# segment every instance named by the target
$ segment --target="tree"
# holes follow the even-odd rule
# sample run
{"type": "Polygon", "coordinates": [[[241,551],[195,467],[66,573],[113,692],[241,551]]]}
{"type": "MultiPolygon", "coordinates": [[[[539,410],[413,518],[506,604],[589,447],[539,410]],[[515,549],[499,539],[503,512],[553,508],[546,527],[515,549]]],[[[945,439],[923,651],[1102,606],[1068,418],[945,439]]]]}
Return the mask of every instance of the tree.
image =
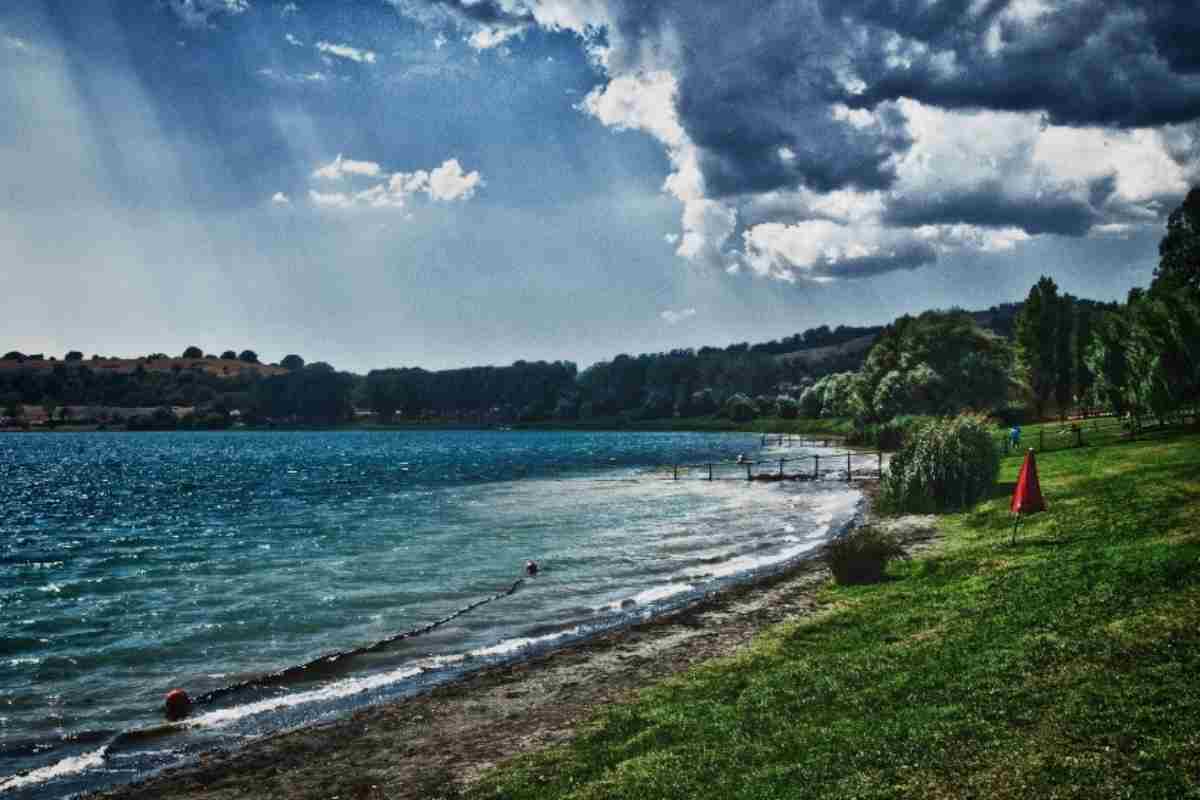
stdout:
{"type": "Polygon", "coordinates": [[[1159,297],[1166,297],[1181,291],[1200,292],[1200,187],[1192,187],[1183,203],[1170,214],[1167,225],[1167,234],[1159,244],[1160,262],[1155,270],[1149,292],[1159,297]]]}
{"type": "Polygon", "coordinates": [[[736,422],[746,422],[754,419],[757,414],[757,407],[753,401],[748,397],[742,394],[734,394],[725,402],[724,411],[727,417],[736,422]]]}
{"type": "Polygon", "coordinates": [[[798,416],[799,408],[798,402],[794,399],[788,396],[781,396],[777,398],[777,413],[780,418],[785,419],[794,419],[798,416]]]}
{"type": "Polygon", "coordinates": [[[257,354],[253,351],[248,349],[243,351],[236,357],[242,362],[255,364],[259,363],[257,354]]]}
{"type": "Polygon", "coordinates": [[[806,418],[813,419],[820,417],[823,404],[823,397],[824,385],[819,382],[805,389],[801,395],[799,402],[799,407],[800,415],[806,418]]]}
{"type": "Polygon", "coordinates": [[[220,358],[224,360],[237,360],[237,353],[231,350],[227,350],[221,353],[220,358]]]}
{"type": "Polygon", "coordinates": [[[1058,294],[1058,287],[1049,276],[1041,276],[1037,283],[1031,288],[1022,310],[1018,315],[1015,326],[1018,351],[1022,365],[1026,372],[1033,395],[1038,417],[1043,417],[1046,406],[1054,394],[1060,375],[1059,364],[1060,348],[1058,344],[1059,335],[1066,335],[1061,326],[1061,317],[1064,307],[1058,294]]]}
{"type": "Polygon", "coordinates": [[[294,354],[290,354],[281,359],[280,366],[289,370],[295,370],[302,369],[305,365],[305,361],[301,356],[294,354]]]}
{"type": "Polygon", "coordinates": [[[1054,397],[1061,416],[1065,414],[1066,410],[1073,405],[1074,373],[1073,346],[1075,339],[1075,327],[1074,323],[1075,309],[1075,299],[1069,294],[1064,294],[1059,298],[1055,316],[1056,321],[1054,397]]]}
{"type": "Polygon", "coordinates": [[[1074,344],[1072,356],[1074,361],[1073,370],[1074,383],[1081,402],[1090,397],[1094,381],[1094,377],[1087,363],[1087,353],[1093,337],[1093,318],[1096,312],[1094,306],[1089,303],[1077,303],[1076,308],[1074,334],[1074,344]]]}
{"type": "Polygon", "coordinates": [[[181,357],[187,359],[198,359],[203,357],[203,353],[202,349],[196,346],[188,346],[183,352],[181,357]]]}
{"type": "Polygon", "coordinates": [[[66,353],[64,357],[64,361],[74,362],[83,360],[83,353],[77,350],[73,350],[66,353]]]}

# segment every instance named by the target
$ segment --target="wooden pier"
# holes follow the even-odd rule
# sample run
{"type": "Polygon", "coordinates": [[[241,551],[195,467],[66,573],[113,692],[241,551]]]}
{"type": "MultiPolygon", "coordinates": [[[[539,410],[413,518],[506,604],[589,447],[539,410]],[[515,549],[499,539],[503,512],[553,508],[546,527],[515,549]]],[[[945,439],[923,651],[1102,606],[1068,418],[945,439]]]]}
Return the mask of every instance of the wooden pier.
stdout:
{"type": "MultiPolygon", "coordinates": [[[[847,451],[815,454],[694,464],[672,464],[669,468],[671,479],[677,481],[682,479],[759,481],[764,482],[824,480],[833,475],[848,482],[858,479],[879,480],[883,472],[883,451],[847,451]]],[[[806,443],[819,447],[816,442],[806,443]]]]}

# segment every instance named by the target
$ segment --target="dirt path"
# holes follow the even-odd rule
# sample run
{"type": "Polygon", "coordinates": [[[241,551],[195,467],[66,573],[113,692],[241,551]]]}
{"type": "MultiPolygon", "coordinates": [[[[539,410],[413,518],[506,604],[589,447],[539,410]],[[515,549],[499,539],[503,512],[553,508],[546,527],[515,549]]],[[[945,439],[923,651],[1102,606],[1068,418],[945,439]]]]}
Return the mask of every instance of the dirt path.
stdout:
{"type": "MultiPolygon", "coordinates": [[[[427,695],[362,710],[336,722],[273,735],[232,753],[216,752],[204,755],[194,764],[169,770],[146,781],[100,794],[104,798],[310,798],[319,800],[371,798],[451,798],[486,769],[510,757],[569,739],[578,725],[609,704],[626,701],[639,689],[709,658],[731,654],[767,625],[820,610],[815,590],[828,579],[828,571],[817,562],[806,562],[785,574],[717,595],[696,607],[514,666],[487,670],[427,695]]],[[[911,516],[872,521],[899,534],[912,553],[937,546],[932,517],[911,516]]]]}

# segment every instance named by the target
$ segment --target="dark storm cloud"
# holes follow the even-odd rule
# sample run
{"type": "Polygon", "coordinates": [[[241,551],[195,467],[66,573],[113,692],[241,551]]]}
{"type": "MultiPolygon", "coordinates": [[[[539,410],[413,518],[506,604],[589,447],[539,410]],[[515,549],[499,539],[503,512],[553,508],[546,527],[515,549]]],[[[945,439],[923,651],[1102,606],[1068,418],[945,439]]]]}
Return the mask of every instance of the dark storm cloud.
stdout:
{"type": "Polygon", "coordinates": [[[834,117],[831,107],[843,91],[837,74],[843,44],[838,36],[828,36],[828,27],[811,3],[765,2],[720,5],[689,3],[659,4],[652,11],[624,17],[622,37],[667,27],[682,43],[677,109],[682,126],[701,151],[701,164],[709,194],[718,197],[761,192],[802,185],[824,192],[849,186],[861,189],[887,188],[896,179],[890,158],[910,145],[902,116],[886,106],[872,125],[856,126],[834,117]]]}
{"type": "MultiPolygon", "coordinates": [[[[679,92],[677,106],[681,124],[701,151],[700,162],[709,196],[722,197],[802,186],[822,192],[843,188],[886,189],[895,184],[894,159],[910,147],[902,114],[887,102],[906,97],[943,108],[1044,112],[1049,122],[1079,126],[1151,126],[1200,118],[1200,47],[1196,46],[1200,15],[1191,1],[1156,3],[1149,12],[1136,2],[1070,1],[1028,21],[1013,13],[1007,0],[946,0],[932,4],[925,0],[755,0],[737,3],[697,3],[692,0],[610,2],[620,39],[628,44],[617,60],[675,40],[679,92]],[[875,112],[877,121],[865,126],[831,114],[836,103],[875,112]],[[780,157],[786,147],[793,158],[780,157]]],[[[1041,214],[1025,220],[1029,230],[1084,231],[1089,224],[1088,206],[1058,198],[1041,214]]],[[[973,216],[986,217],[983,207],[973,209],[973,216]]]]}
{"type": "Polygon", "coordinates": [[[1062,190],[1046,190],[1014,196],[1007,194],[999,181],[986,181],[969,189],[935,193],[907,194],[893,199],[885,211],[883,219],[888,224],[910,227],[925,225],[965,223],[990,228],[1017,227],[1032,235],[1049,233],[1071,236],[1083,236],[1100,217],[1087,201],[1062,190]]]}
{"type": "MultiPolygon", "coordinates": [[[[849,52],[857,76],[867,85],[860,94],[847,93],[844,101],[857,107],[871,107],[881,101],[907,97],[945,108],[1044,111],[1055,124],[1130,127],[1182,122],[1200,116],[1200,57],[1195,46],[1198,15],[1194,3],[1162,3],[1145,12],[1141,3],[1074,2],[1063,4],[1028,22],[996,14],[995,3],[983,14],[971,16],[958,7],[956,19],[918,13],[919,1],[896,5],[860,2],[848,6],[839,0],[836,13],[858,18],[868,45],[849,52]],[[896,59],[896,35],[903,37],[904,58],[896,59]],[[989,53],[988,36],[994,25],[993,41],[999,47],[989,53]]],[[[833,0],[824,0],[828,12],[834,12],[833,0]]]]}
{"type": "MultiPolygon", "coordinates": [[[[670,62],[678,82],[678,120],[698,147],[708,195],[721,198],[802,186],[822,192],[848,187],[863,190],[891,188],[895,181],[894,160],[912,145],[901,113],[887,103],[905,97],[946,109],[1044,112],[1048,121],[1071,126],[1151,126],[1200,119],[1200,14],[1193,1],[1073,0],[1050,3],[1047,13],[1022,19],[1009,0],[747,0],[740,2],[697,2],[693,0],[607,0],[608,38],[621,44],[609,55],[612,74],[647,68],[648,55],[670,62]],[[832,113],[838,103],[876,113],[874,122],[855,124],[832,113]]],[[[532,21],[536,0],[510,11],[495,0],[424,0],[479,24],[524,24],[532,21]]],[[[1078,230],[1084,226],[1084,210],[1055,209],[1049,229],[1078,230]]]]}
{"type": "Polygon", "coordinates": [[[1193,0],[1160,0],[1159,2],[1146,4],[1149,25],[1157,50],[1166,60],[1171,69],[1180,73],[1200,74],[1200,11],[1193,0]]]}
{"type": "Polygon", "coordinates": [[[1088,197],[1089,205],[1097,209],[1102,208],[1117,190],[1117,176],[1114,172],[1091,181],[1088,185],[1089,192],[1088,197]]]}
{"type": "Polygon", "coordinates": [[[815,263],[811,271],[813,277],[824,277],[842,279],[866,278],[898,270],[913,270],[937,262],[937,252],[933,246],[925,242],[909,242],[890,250],[866,256],[844,259],[833,262],[824,259],[815,263]]]}

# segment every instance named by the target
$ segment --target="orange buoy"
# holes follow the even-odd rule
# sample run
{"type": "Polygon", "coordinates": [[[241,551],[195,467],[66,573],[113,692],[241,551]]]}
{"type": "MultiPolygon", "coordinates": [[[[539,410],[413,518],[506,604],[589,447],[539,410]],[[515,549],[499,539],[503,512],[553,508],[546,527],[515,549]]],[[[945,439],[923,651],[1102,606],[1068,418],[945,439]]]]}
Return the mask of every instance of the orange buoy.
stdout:
{"type": "Polygon", "coordinates": [[[184,689],[176,688],[169,691],[165,696],[164,705],[165,712],[168,719],[178,719],[187,715],[190,710],[193,701],[184,689]]]}

